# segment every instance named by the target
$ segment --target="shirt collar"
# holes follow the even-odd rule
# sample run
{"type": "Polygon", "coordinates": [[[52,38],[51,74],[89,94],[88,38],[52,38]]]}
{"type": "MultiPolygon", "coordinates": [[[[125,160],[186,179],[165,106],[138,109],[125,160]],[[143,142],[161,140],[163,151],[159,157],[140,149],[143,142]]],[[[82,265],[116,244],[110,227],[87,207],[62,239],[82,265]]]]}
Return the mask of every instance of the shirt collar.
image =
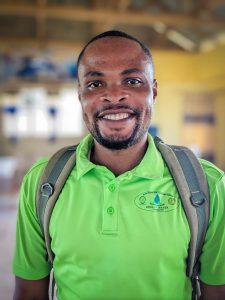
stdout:
{"type": "Polygon", "coordinates": [[[78,177],[78,179],[88,172],[92,169],[96,167],[96,165],[91,162],[90,159],[90,151],[93,145],[93,139],[91,135],[89,133],[80,143],[77,148],[76,153],[76,165],[78,177]]]}
{"type": "MultiPolygon", "coordinates": [[[[164,163],[160,153],[159,152],[156,147],[153,139],[148,133],[148,147],[146,152],[142,160],[134,169],[129,172],[136,176],[150,179],[151,178],[159,178],[163,177],[164,169],[164,163]]],[[[89,134],[81,141],[76,151],[76,164],[78,179],[91,170],[97,166],[89,160],[89,155],[90,151],[93,144],[93,137],[89,134]]]]}
{"type": "Polygon", "coordinates": [[[134,175],[150,179],[153,178],[161,178],[163,177],[164,169],[164,163],[162,157],[160,153],[157,149],[155,145],[154,141],[150,134],[148,134],[148,147],[146,152],[143,158],[139,164],[135,167],[133,171],[134,175]]]}

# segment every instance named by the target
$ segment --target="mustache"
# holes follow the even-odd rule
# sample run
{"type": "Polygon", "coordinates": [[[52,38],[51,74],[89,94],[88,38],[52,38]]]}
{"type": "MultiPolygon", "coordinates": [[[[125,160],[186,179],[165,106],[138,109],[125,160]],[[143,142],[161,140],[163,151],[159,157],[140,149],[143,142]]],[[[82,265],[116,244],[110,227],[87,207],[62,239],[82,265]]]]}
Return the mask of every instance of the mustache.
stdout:
{"type": "Polygon", "coordinates": [[[104,107],[98,110],[94,113],[94,118],[97,119],[99,115],[100,114],[106,111],[109,112],[110,110],[125,109],[132,111],[134,115],[139,116],[141,112],[140,111],[139,109],[132,107],[128,105],[122,104],[124,105],[119,104],[113,105],[114,104],[109,104],[104,107]]]}

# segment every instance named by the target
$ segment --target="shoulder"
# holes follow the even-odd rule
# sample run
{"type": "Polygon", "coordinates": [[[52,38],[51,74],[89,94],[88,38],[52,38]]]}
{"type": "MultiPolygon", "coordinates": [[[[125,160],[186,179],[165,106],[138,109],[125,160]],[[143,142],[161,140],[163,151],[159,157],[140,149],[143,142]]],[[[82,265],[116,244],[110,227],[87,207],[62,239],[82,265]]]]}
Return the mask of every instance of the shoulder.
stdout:
{"type": "Polygon", "coordinates": [[[23,178],[22,183],[20,189],[20,203],[23,202],[25,203],[34,209],[35,209],[35,201],[37,189],[42,175],[46,166],[47,166],[49,159],[47,158],[43,158],[39,160],[38,160],[28,171],[23,178]]]}
{"type": "Polygon", "coordinates": [[[201,160],[201,164],[206,175],[209,189],[210,199],[210,220],[212,221],[213,219],[218,221],[224,218],[225,208],[225,180],[224,172],[213,164],[207,161],[203,160],[201,160]]]}
{"type": "Polygon", "coordinates": [[[211,186],[216,184],[221,181],[222,178],[224,178],[224,171],[223,171],[216,166],[212,163],[203,159],[200,159],[200,163],[206,175],[208,182],[209,186],[211,187],[211,186]]]}
{"type": "Polygon", "coordinates": [[[44,170],[48,163],[49,159],[50,158],[45,157],[45,158],[40,159],[35,163],[33,165],[28,171],[25,175],[23,179],[23,183],[24,185],[27,181],[39,178],[42,174],[44,170]]]}

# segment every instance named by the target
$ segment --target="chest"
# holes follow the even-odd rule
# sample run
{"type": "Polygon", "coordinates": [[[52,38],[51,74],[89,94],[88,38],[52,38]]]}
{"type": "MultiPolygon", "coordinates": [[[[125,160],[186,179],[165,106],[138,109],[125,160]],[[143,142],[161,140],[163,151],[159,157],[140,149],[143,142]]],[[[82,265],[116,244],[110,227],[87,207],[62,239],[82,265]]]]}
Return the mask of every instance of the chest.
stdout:
{"type": "Polygon", "coordinates": [[[72,251],[76,258],[83,257],[88,260],[99,259],[103,257],[109,260],[119,261],[128,255],[132,261],[140,256],[160,257],[166,261],[169,257],[178,257],[183,260],[186,258],[190,235],[188,224],[176,189],[171,178],[155,179],[148,179],[130,178],[128,176],[122,179],[115,178],[113,179],[105,178],[83,178],[78,182],[71,181],[66,184],[58,200],[53,212],[50,225],[50,232],[52,239],[52,248],[56,256],[66,259],[73,259],[72,251]]]}

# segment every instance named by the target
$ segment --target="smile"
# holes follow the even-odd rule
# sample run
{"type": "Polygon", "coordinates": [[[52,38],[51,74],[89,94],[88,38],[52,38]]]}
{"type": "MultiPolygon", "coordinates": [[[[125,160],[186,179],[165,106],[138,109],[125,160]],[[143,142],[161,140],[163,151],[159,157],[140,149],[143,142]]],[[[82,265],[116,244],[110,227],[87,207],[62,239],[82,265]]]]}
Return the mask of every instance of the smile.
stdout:
{"type": "Polygon", "coordinates": [[[116,120],[114,121],[121,120],[129,118],[130,115],[127,113],[118,113],[114,114],[108,114],[103,116],[103,119],[112,120],[116,120]]]}

